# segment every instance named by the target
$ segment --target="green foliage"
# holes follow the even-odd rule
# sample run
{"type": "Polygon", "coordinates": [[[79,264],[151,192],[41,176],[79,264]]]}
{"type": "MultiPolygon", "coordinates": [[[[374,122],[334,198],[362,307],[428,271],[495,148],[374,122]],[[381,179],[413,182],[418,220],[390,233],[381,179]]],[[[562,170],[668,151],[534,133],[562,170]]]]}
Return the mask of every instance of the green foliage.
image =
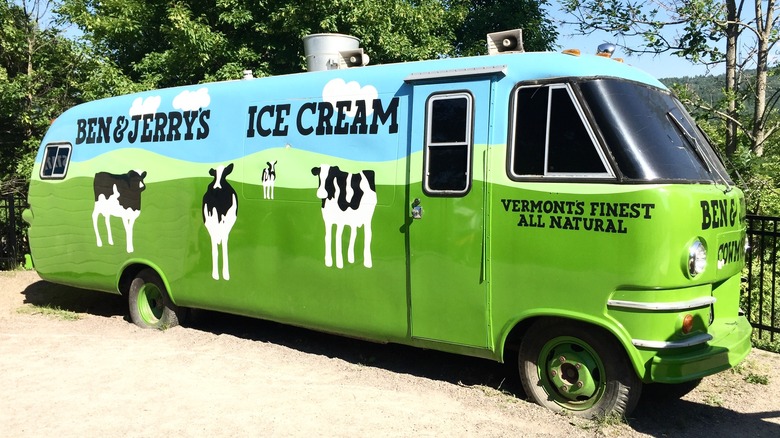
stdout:
{"type": "Polygon", "coordinates": [[[642,41],[635,46],[627,46],[623,49],[628,53],[656,53],[667,52],[697,62],[723,62],[724,54],[719,47],[724,35],[725,8],[719,0],[689,0],[682,2],[647,2],[632,0],[562,0],[564,10],[574,15],[581,32],[587,34],[597,30],[603,30],[621,37],[639,37],[642,41]],[[672,33],[675,38],[667,38],[672,33]]]}
{"type": "Polygon", "coordinates": [[[770,381],[769,376],[760,372],[758,364],[752,360],[748,359],[731,368],[732,373],[741,375],[743,380],[748,383],[753,384],[768,385],[770,381]]]}
{"type": "Polygon", "coordinates": [[[610,32],[617,38],[639,37],[640,43],[623,48],[630,53],[672,53],[694,62],[710,65],[724,63],[729,78],[723,83],[728,104],[726,110],[714,112],[727,124],[726,149],[731,156],[737,149],[737,135],[746,136],[750,141],[750,149],[760,156],[765,152],[768,137],[780,127],[780,122],[773,107],[777,102],[776,96],[767,97],[767,74],[773,62],[771,54],[774,46],[780,41],[780,34],[777,30],[777,3],[754,0],[747,4],[730,0],[658,0],[654,2],[642,2],[635,0],[564,0],[564,9],[577,17],[580,31],[585,34],[598,30],[610,32]],[[746,121],[733,107],[744,99],[752,100],[752,118],[746,121]],[[747,85],[739,78],[747,64],[756,66],[752,83],[747,85]],[[725,43],[726,49],[723,53],[718,46],[725,43]]]}
{"type": "MultiPolygon", "coordinates": [[[[720,151],[734,180],[746,194],[747,213],[780,217],[780,141],[776,134],[769,137],[764,147],[764,154],[759,156],[753,151],[750,140],[745,133],[752,124],[753,115],[750,109],[752,102],[746,97],[737,99],[738,124],[746,128],[739,132],[736,151],[730,156],[725,155],[725,135],[726,126],[721,115],[725,113],[728,100],[737,96],[731,96],[723,89],[724,75],[675,78],[662,79],[689,109],[699,125],[712,141],[713,145],[720,151]]],[[[767,85],[772,94],[780,89],[780,78],[773,76],[767,85]]],[[[776,108],[770,108],[766,115],[769,121],[778,117],[776,108]]],[[[745,82],[743,88],[750,89],[751,85],[747,79],[753,76],[747,71],[743,78],[745,82]]]]}
{"type": "Polygon", "coordinates": [[[526,47],[531,50],[549,50],[558,34],[542,7],[547,1],[471,0],[335,0],[328,2],[305,0],[294,2],[281,1],[233,0],[178,2],[135,0],[63,0],[59,12],[65,20],[76,24],[98,53],[120,68],[124,75],[145,89],[210,81],[241,78],[243,69],[251,69],[256,76],[301,72],[304,68],[302,36],[317,33],[340,33],[357,36],[374,64],[408,61],[469,54],[485,53],[485,33],[517,27],[525,28],[526,47]]]}
{"type": "MultiPolygon", "coordinates": [[[[752,122],[752,113],[755,100],[755,70],[743,70],[738,76],[737,90],[728,91],[724,89],[726,79],[724,74],[674,78],[664,78],[659,80],[672,89],[680,98],[696,112],[707,114],[710,118],[715,119],[711,109],[725,111],[726,105],[729,100],[735,100],[742,122],[749,126],[752,122]]],[[[767,96],[770,96],[769,101],[774,102],[780,95],[780,76],[773,74],[768,77],[767,88],[767,96]]],[[[775,108],[770,107],[769,116],[775,113],[775,108]]]]}
{"type": "MultiPolygon", "coordinates": [[[[770,327],[780,327],[780,302],[772,300],[772,290],[780,291],[780,278],[772,271],[773,261],[778,255],[780,249],[773,245],[772,239],[768,237],[762,237],[751,240],[751,246],[749,264],[745,269],[745,277],[749,278],[750,282],[743,282],[741,297],[740,308],[744,310],[749,321],[753,324],[759,324],[770,327]]],[[[771,332],[762,331],[754,333],[754,340],[771,341],[771,332]]]]}
{"type": "MultiPolygon", "coordinates": [[[[740,304],[740,308],[744,310],[749,321],[755,326],[780,328],[780,300],[772,296],[780,290],[780,276],[773,268],[777,259],[780,255],[780,249],[773,234],[777,232],[772,221],[754,221],[752,227],[765,233],[751,237],[747,260],[748,264],[743,272],[743,278],[748,279],[741,284],[742,290],[740,304]]],[[[755,347],[769,351],[780,352],[780,335],[768,330],[754,328],[752,342],[755,347]]]]}
{"type": "Polygon", "coordinates": [[[769,385],[769,376],[761,374],[750,373],[743,379],[748,383],[752,384],[769,385]]]}
{"type": "Polygon", "coordinates": [[[780,339],[771,340],[758,338],[754,338],[752,341],[754,347],[767,351],[776,353],[780,353],[780,339]]]}
{"type": "Polygon", "coordinates": [[[485,37],[487,33],[518,28],[523,28],[523,43],[526,51],[544,51],[553,49],[555,40],[558,35],[557,29],[541,7],[548,4],[547,0],[474,0],[467,3],[467,11],[463,24],[456,33],[457,37],[457,53],[464,55],[477,55],[485,53],[485,37]]]}
{"type": "Polygon", "coordinates": [[[40,28],[38,21],[30,21],[30,17],[35,17],[40,2],[24,2],[29,11],[12,2],[0,3],[0,193],[25,193],[32,159],[42,138],[52,119],[74,103],[74,90],[79,74],[77,67],[79,60],[74,50],[74,43],[64,37],[57,30],[40,28]]]}
{"type": "Polygon", "coordinates": [[[708,393],[704,398],[703,402],[708,405],[716,407],[721,407],[724,405],[724,401],[722,397],[718,394],[710,393],[708,393]]]}
{"type": "Polygon", "coordinates": [[[81,317],[78,313],[68,310],[61,309],[59,306],[52,306],[51,304],[41,305],[35,305],[29,304],[17,309],[17,313],[29,315],[42,315],[54,319],[69,321],[75,321],[81,319],[81,317]]]}
{"type": "Polygon", "coordinates": [[[252,69],[256,76],[297,72],[303,70],[302,36],[313,33],[336,32],[354,35],[362,40],[362,45],[376,63],[392,62],[422,59],[451,54],[455,28],[463,16],[463,7],[448,7],[436,0],[405,1],[401,0],[338,0],[326,3],[310,0],[296,2],[243,0],[219,0],[215,2],[177,2],[129,0],[64,0],[59,12],[79,27],[97,50],[120,67],[125,75],[148,88],[196,83],[205,81],[240,78],[243,69],[252,69]]]}

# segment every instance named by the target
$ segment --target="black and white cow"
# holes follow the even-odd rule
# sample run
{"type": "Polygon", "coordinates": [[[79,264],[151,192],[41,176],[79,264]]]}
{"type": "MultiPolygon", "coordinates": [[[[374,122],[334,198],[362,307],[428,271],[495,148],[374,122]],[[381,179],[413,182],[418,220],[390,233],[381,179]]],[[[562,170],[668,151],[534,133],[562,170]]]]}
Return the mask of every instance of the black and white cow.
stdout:
{"type": "Polygon", "coordinates": [[[277,161],[267,162],[267,168],[263,168],[262,179],[263,191],[264,195],[264,199],[274,199],[274,188],[276,176],[275,166],[277,161]]]}
{"type": "Polygon", "coordinates": [[[219,257],[218,246],[222,245],[222,257],[223,261],[222,278],[229,281],[228,236],[237,218],[237,196],[235,191],[226,179],[233,169],[232,163],[227,166],[219,166],[215,169],[210,169],[209,174],[214,177],[213,181],[209,184],[203,198],[203,219],[205,226],[211,237],[212,251],[212,277],[216,280],[220,279],[218,266],[219,257]]]}
{"type": "Polygon", "coordinates": [[[358,227],[364,226],[364,240],[363,263],[366,268],[372,268],[371,244],[372,234],[371,223],[377,202],[373,170],[366,170],[353,174],[342,171],[336,166],[323,165],[312,169],[312,174],[319,177],[319,183],[316,196],[322,200],[322,206],[321,210],[325,226],[325,265],[330,267],[334,264],[331,249],[331,238],[332,226],[336,224],[336,268],[343,268],[342,241],[343,228],[348,225],[351,229],[347,256],[349,263],[354,263],[354,246],[358,227]]]}
{"type": "Polygon", "coordinates": [[[110,223],[110,216],[116,216],[121,218],[126,232],[126,251],[131,254],[134,250],[133,243],[133,224],[140,214],[141,202],[141,192],[146,189],[143,180],[148,174],[144,171],[131,170],[126,174],[117,175],[104,172],[96,173],[93,183],[95,203],[92,215],[92,219],[98,247],[102,247],[102,242],[98,228],[98,216],[103,215],[107,231],[108,243],[114,245],[110,223]]]}

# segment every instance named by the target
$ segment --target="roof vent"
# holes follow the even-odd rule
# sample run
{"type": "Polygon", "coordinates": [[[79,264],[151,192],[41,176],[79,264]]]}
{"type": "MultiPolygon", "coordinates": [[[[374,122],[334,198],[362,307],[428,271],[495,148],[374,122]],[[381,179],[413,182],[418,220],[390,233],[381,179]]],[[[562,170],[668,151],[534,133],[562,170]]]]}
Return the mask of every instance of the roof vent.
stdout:
{"type": "Polygon", "coordinates": [[[497,32],[487,34],[488,55],[493,55],[501,53],[517,53],[524,52],[522,37],[522,29],[513,29],[513,30],[497,32]]]}
{"type": "Polygon", "coordinates": [[[369,56],[363,53],[363,49],[359,48],[359,39],[352,36],[340,34],[314,34],[303,37],[304,49],[308,71],[316,71],[340,69],[367,65],[369,61],[369,56]]]}

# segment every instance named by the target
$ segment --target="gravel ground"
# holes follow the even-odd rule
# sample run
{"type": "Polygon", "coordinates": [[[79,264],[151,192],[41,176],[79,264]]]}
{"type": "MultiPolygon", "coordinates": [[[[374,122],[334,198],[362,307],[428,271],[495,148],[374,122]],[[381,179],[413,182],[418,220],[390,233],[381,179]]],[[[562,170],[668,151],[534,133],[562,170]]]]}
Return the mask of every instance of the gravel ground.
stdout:
{"type": "Polygon", "coordinates": [[[0,435],[9,437],[72,436],[372,436],[592,436],[631,437],[692,436],[725,437],[746,436],[779,437],[780,427],[780,355],[754,350],[739,368],[709,377],[681,399],[670,399],[648,390],[627,422],[590,421],[552,413],[526,400],[513,368],[488,361],[393,345],[379,345],[252,319],[201,311],[185,326],[162,331],[141,330],[127,321],[124,298],[42,282],[35,272],[0,272],[0,435]]]}

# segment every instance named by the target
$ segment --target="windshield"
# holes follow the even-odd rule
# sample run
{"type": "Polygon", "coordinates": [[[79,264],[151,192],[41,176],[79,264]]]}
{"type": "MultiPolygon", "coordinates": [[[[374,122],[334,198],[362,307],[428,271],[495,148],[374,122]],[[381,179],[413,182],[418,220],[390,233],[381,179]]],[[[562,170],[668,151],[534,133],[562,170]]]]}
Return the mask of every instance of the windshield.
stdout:
{"type": "Polygon", "coordinates": [[[665,180],[685,180],[693,182],[713,182],[727,184],[732,183],[720,160],[707,139],[678,100],[662,90],[627,81],[612,79],[600,79],[578,83],[579,87],[596,122],[624,178],[642,181],[665,180]]]}

